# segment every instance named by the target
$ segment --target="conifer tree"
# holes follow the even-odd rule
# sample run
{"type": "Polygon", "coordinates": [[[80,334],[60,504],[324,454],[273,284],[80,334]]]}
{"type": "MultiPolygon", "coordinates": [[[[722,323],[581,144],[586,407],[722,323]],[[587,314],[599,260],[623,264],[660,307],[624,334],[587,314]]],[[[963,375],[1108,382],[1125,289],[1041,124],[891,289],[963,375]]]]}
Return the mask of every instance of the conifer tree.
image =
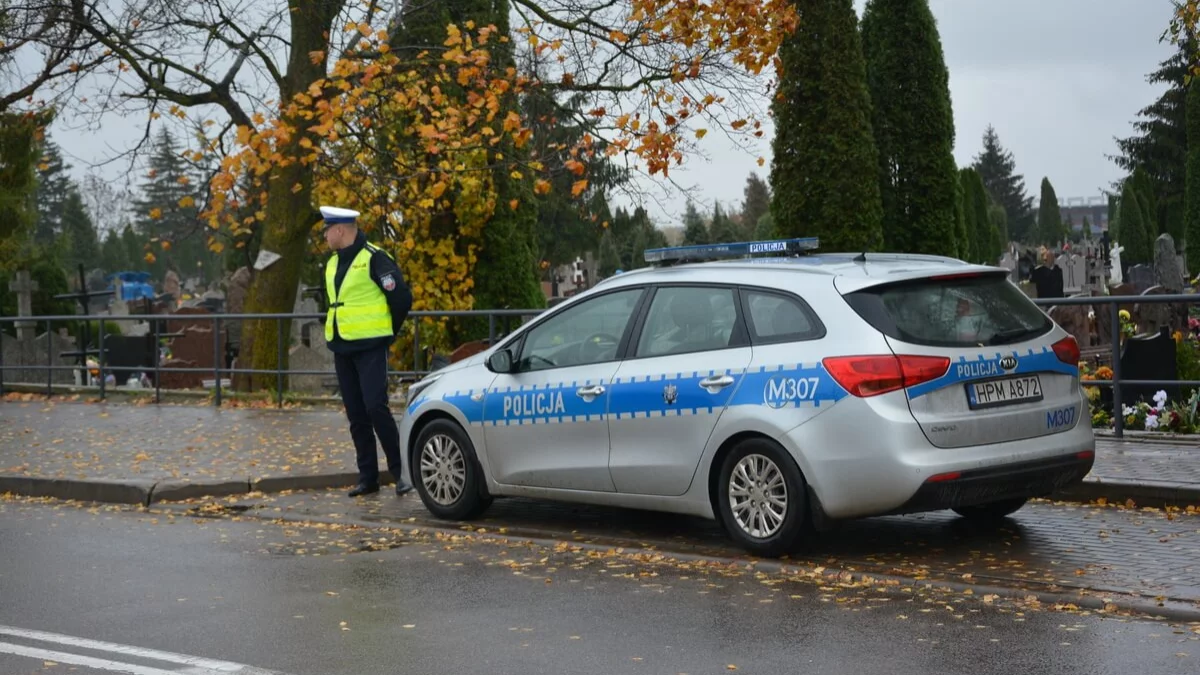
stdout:
{"type": "Polygon", "coordinates": [[[128,269],[130,265],[120,235],[116,230],[108,230],[101,245],[100,266],[105,272],[109,274],[128,269]]]}
{"type": "Polygon", "coordinates": [[[1132,180],[1127,180],[1122,191],[1120,214],[1122,239],[1120,243],[1125,249],[1122,255],[1122,262],[1131,265],[1149,263],[1152,258],[1151,241],[1143,221],[1143,208],[1132,180]]]}
{"type": "Polygon", "coordinates": [[[67,201],[74,183],[67,171],[72,167],[64,161],[60,149],[54,142],[47,139],[42,146],[42,155],[37,168],[37,188],[35,196],[38,216],[33,238],[37,244],[44,246],[54,244],[56,238],[63,234],[63,220],[67,201]]]}
{"type": "Polygon", "coordinates": [[[610,230],[606,230],[602,235],[600,239],[598,259],[598,266],[600,275],[606,278],[612,276],[617,269],[622,269],[622,264],[618,248],[614,240],[613,234],[610,230]]]}
{"type": "Polygon", "coordinates": [[[1082,220],[1081,235],[1082,239],[1086,240],[1090,240],[1093,236],[1091,223],[1089,217],[1085,215],[1082,220]]]}
{"type": "Polygon", "coordinates": [[[973,243],[969,233],[972,225],[968,222],[968,210],[967,210],[965,189],[960,180],[956,180],[955,191],[955,233],[954,237],[956,245],[955,257],[963,260],[970,261],[974,259],[973,243]]]}
{"type": "Polygon", "coordinates": [[[871,100],[866,84],[866,68],[852,0],[794,0],[800,17],[799,27],[782,43],[779,53],[782,70],[772,105],[775,123],[771,180],[772,199],[771,210],[776,227],[782,236],[817,236],[824,251],[876,251],[882,244],[882,207],[879,194],[878,157],[871,128],[871,100]]]}
{"type": "Polygon", "coordinates": [[[173,270],[183,278],[198,273],[206,275],[219,272],[211,262],[215,259],[207,248],[206,231],[199,218],[200,196],[199,182],[181,155],[181,148],[170,131],[164,128],[154,139],[146,180],[141,184],[141,197],[133,201],[135,219],[134,227],[143,245],[142,257],[150,256],[146,262],[147,268],[156,279],[161,279],[168,270],[173,270]]]}
{"type": "Polygon", "coordinates": [[[94,267],[100,259],[100,244],[94,225],[83,204],[82,198],[77,189],[71,188],[64,206],[61,224],[62,234],[61,239],[65,253],[63,259],[68,275],[74,277],[78,265],[83,264],[86,270],[94,267]]]}
{"type": "Polygon", "coordinates": [[[868,0],[862,18],[862,40],[873,113],[871,123],[878,152],[885,248],[890,251],[953,255],[963,242],[956,242],[956,195],[959,188],[953,150],[955,131],[947,71],[936,23],[926,0],[868,0]]]}
{"type": "Polygon", "coordinates": [[[718,201],[714,207],[713,217],[709,227],[710,237],[712,243],[731,243],[739,241],[742,239],[737,227],[728,215],[724,213],[718,201]]]}
{"type": "Polygon", "coordinates": [[[742,238],[754,240],[759,220],[770,211],[771,194],[768,184],[753,171],[748,178],[743,193],[744,197],[741,210],[742,216],[742,238]]]}
{"type": "Polygon", "coordinates": [[[1187,157],[1186,180],[1186,209],[1184,235],[1187,258],[1190,268],[1194,271],[1200,270],[1200,80],[1193,79],[1189,87],[1187,95],[1187,157]]]}
{"type": "Polygon", "coordinates": [[[983,150],[975,159],[972,166],[979,172],[988,193],[1004,210],[1007,236],[1012,240],[1030,242],[1037,234],[1033,231],[1034,217],[1032,207],[1032,198],[1027,195],[1023,176],[1015,173],[1015,161],[1011,152],[1004,149],[993,126],[989,125],[983,137],[983,150]]]}
{"type": "Polygon", "coordinates": [[[706,244],[710,242],[710,238],[708,229],[694,203],[689,200],[686,205],[683,221],[684,222],[683,245],[689,245],[706,244]]]}
{"type": "Polygon", "coordinates": [[[1044,177],[1041,186],[1041,196],[1038,213],[1037,239],[1031,243],[1043,244],[1051,247],[1065,239],[1062,217],[1056,193],[1049,180],[1044,177]]]}
{"type": "MultiPolygon", "coordinates": [[[[1196,37],[1185,33],[1174,51],[1146,80],[1152,85],[1166,86],[1159,98],[1138,112],[1137,118],[1133,123],[1134,135],[1117,141],[1119,154],[1111,157],[1119,167],[1130,173],[1141,169],[1146,173],[1150,189],[1153,224],[1147,231],[1156,234],[1173,222],[1181,225],[1182,219],[1173,214],[1185,208],[1184,197],[1187,178],[1188,112],[1188,64],[1197,47],[1196,37]]],[[[1140,178],[1136,189],[1146,191],[1147,182],[1140,178]]]]}

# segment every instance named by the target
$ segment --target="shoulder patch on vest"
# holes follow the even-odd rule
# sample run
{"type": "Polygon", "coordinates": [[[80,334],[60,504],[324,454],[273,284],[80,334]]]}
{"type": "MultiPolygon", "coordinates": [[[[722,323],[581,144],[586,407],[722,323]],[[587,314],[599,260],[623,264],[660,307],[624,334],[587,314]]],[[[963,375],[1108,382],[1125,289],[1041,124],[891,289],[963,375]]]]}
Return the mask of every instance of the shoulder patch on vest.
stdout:
{"type": "Polygon", "coordinates": [[[389,273],[383,276],[380,281],[382,286],[385,291],[392,291],[396,287],[396,283],[393,275],[389,273]]]}

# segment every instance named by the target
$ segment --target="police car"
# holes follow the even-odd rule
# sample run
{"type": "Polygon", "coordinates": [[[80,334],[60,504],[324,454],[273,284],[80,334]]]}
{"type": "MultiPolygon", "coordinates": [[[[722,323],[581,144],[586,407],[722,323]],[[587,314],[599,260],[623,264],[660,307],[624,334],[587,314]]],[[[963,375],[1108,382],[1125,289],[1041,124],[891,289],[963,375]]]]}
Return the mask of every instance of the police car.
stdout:
{"type": "Polygon", "coordinates": [[[946,509],[972,520],[998,521],[1028,501],[1081,481],[1094,464],[1094,439],[1078,374],[1079,348],[1073,339],[1008,280],[1006,270],[935,256],[888,254],[821,254],[815,239],[786,240],[646,250],[649,268],[617,275],[541,315],[481,354],[435,372],[412,386],[400,429],[414,485],[427,509],[441,519],[471,519],[499,496],[520,496],[672,512],[716,519],[739,545],[760,556],[779,556],[791,550],[811,533],[844,519],[946,509]]]}

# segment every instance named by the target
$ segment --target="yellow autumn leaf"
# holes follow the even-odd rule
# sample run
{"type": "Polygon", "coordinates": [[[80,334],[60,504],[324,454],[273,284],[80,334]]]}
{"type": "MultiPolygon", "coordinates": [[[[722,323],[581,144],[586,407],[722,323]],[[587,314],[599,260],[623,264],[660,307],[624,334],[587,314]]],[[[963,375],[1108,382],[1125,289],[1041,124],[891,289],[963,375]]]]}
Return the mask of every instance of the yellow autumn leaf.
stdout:
{"type": "Polygon", "coordinates": [[[188,208],[194,206],[195,202],[192,196],[188,195],[183,197],[179,200],[178,205],[182,208],[188,208]]]}
{"type": "Polygon", "coordinates": [[[707,134],[707,130],[705,129],[699,129],[695,131],[695,135],[697,139],[702,139],[707,134]]]}
{"type": "Polygon", "coordinates": [[[581,193],[587,189],[588,185],[588,179],[583,179],[573,183],[571,191],[573,197],[578,197],[581,193]]]}
{"type": "Polygon", "coordinates": [[[151,220],[156,220],[162,217],[162,212],[160,208],[155,207],[151,209],[148,215],[151,220]]]}
{"type": "Polygon", "coordinates": [[[543,195],[548,194],[551,190],[551,184],[547,181],[543,179],[539,179],[535,181],[534,190],[536,194],[543,195]]]}
{"type": "Polygon", "coordinates": [[[147,252],[144,257],[145,262],[149,264],[154,264],[156,261],[156,256],[151,252],[147,252]]]}

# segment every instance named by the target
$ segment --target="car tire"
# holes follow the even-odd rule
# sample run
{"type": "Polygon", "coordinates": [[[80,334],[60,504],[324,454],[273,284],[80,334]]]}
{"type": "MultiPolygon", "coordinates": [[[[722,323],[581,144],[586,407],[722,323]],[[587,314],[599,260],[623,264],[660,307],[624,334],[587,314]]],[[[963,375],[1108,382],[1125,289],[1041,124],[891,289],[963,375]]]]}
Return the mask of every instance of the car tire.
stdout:
{"type": "Polygon", "coordinates": [[[764,557],[779,557],[797,549],[808,524],[806,483],[795,461],[777,444],[764,438],[754,438],[739,442],[721,463],[716,494],[716,508],[723,528],[738,545],[756,555],[764,557]]]}
{"type": "Polygon", "coordinates": [[[422,427],[412,452],[411,463],[414,485],[425,507],[436,517],[448,520],[469,520],[479,516],[492,502],[484,486],[482,470],[469,437],[457,423],[446,419],[437,419],[422,427]]]}
{"type": "Polygon", "coordinates": [[[983,523],[993,523],[1007,517],[1021,508],[1027,503],[1028,498],[1020,497],[978,505],[956,507],[952,510],[969,521],[983,523]]]}

